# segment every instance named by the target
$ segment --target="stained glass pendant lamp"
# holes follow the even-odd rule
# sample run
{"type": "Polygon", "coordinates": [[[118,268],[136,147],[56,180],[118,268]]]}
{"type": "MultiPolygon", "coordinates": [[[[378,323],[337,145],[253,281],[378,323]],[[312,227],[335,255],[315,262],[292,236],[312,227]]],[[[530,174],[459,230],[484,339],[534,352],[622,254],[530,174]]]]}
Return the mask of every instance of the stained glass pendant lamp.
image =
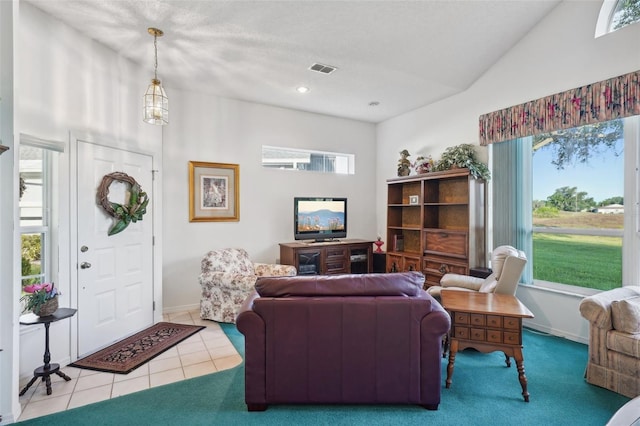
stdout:
{"type": "Polygon", "coordinates": [[[164,34],[162,30],[152,27],[147,30],[154,38],[154,50],[155,54],[154,71],[154,76],[143,97],[143,121],[150,124],[159,125],[164,125],[168,124],[168,99],[160,81],[157,76],[157,37],[160,37],[164,34]]]}

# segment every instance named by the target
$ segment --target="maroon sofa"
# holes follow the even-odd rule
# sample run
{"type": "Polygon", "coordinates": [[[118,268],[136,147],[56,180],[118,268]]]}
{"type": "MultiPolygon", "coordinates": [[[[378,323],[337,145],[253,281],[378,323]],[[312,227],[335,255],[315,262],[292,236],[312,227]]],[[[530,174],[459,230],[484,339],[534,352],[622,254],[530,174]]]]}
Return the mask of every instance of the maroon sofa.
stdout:
{"type": "Polygon", "coordinates": [[[442,337],[450,328],[450,317],[440,304],[423,290],[424,276],[418,272],[322,276],[260,277],[256,283],[256,289],[244,302],[237,317],[237,328],[245,337],[245,399],[249,411],[265,410],[268,404],[359,404],[363,403],[416,404],[435,411],[440,401],[442,337]]]}

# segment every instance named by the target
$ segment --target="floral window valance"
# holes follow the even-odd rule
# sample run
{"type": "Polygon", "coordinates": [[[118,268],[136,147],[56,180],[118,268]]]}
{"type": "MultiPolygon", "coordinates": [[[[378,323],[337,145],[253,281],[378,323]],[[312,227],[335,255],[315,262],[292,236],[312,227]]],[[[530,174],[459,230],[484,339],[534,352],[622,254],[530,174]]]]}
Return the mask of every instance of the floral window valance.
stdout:
{"type": "Polygon", "coordinates": [[[640,70],[631,73],[609,79],[497,111],[482,115],[479,120],[480,136],[480,144],[484,145],[564,129],[640,114],[640,70]]]}

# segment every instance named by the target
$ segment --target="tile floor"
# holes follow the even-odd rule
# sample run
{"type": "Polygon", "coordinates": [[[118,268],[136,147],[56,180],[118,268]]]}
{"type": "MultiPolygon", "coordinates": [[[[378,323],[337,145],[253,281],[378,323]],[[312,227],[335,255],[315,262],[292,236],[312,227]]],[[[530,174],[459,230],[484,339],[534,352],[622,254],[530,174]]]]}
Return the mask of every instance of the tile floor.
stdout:
{"type": "MultiPolygon", "coordinates": [[[[45,384],[39,379],[20,399],[22,413],[18,420],[24,420],[49,414],[116,397],[162,385],[235,367],[241,363],[241,357],[216,322],[199,319],[199,310],[166,314],[163,320],[177,323],[203,325],[207,327],[127,375],[100,372],[70,367],[61,367],[62,371],[73,379],[68,382],[56,375],[51,376],[52,386],[52,394],[47,396],[45,384]]],[[[20,383],[20,390],[26,383],[28,379],[20,383]]]]}

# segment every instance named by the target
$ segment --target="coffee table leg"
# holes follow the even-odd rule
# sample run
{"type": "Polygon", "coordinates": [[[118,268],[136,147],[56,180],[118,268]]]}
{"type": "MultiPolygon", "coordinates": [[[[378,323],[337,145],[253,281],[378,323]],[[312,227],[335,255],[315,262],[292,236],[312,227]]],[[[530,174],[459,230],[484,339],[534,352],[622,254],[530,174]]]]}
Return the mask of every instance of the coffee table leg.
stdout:
{"type": "Polygon", "coordinates": [[[453,373],[456,354],[458,350],[458,341],[452,338],[450,341],[449,355],[449,359],[447,369],[446,388],[450,388],[452,380],[451,380],[453,373]]]}
{"type": "Polygon", "coordinates": [[[516,348],[514,351],[514,356],[516,363],[518,374],[519,379],[522,389],[522,394],[525,402],[529,402],[529,394],[527,388],[527,379],[525,374],[524,363],[522,352],[521,348],[516,348]]]}

